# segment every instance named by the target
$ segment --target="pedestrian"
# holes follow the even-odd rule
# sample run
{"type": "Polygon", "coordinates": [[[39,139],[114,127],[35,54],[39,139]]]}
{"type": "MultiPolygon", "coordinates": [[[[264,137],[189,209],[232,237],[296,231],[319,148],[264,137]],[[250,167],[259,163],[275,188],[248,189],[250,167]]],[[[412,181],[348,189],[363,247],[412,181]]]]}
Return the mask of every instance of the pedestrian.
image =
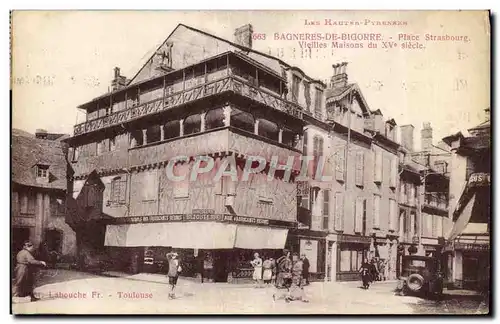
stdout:
{"type": "Polygon", "coordinates": [[[212,278],[213,265],[213,261],[212,257],[210,253],[207,253],[207,254],[203,260],[203,269],[201,277],[201,281],[203,284],[204,280],[205,280],[209,282],[212,278]]]}
{"type": "Polygon", "coordinates": [[[34,245],[29,241],[25,241],[23,245],[23,249],[19,251],[16,257],[17,263],[15,269],[15,278],[13,290],[13,297],[25,297],[29,296],[32,302],[40,299],[35,297],[34,292],[34,276],[38,266],[46,266],[46,262],[37,260],[33,257],[34,245]]]}
{"type": "Polygon", "coordinates": [[[294,253],[292,257],[291,285],[289,290],[289,294],[286,296],[285,301],[289,302],[297,300],[300,300],[304,302],[308,302],[309,301],[305,298],[303,284],[304,283],[303,278],[303,261],[299,257],[299,253],[294,253]]]}
{"type": "Polygon", "coordinates": [[[370,266],[371,282],[378,280],[379,276],[378,268],[377,267],[377,263],[374,257],[370,261],[370,266]]]}
{"type": "Polygon", "coordinates": [[[273,295],[273,300],[279,299],[286,296],[288,293],[291,285],[292,275],[291,273],[292,267],[291,253],[287,250],[283,250],[283,254],[276,262],[276,272],[277,270],[275,289],[276,287],[276,291],[273,295]]]}
{"type": "Polygon", "coordinates": [[[272,275],[271,280],[271,284],[274,285],[276,284],[276,270],[277,272],[276,264],[276,260],[273,259],[275,258],[270,258],[271,266],[271,271],[272,275]]]}
{"type": "Polygon", "coordinates": [[[171,252],[166,254],[169,266],[168,273],[169,283],[171,287],[171,288],[168,296],[170,300],[175,298],[175,290],[177,283],[179,274],[182,270],[179,259],[178,258],[178,254],[175,252],[171,252]]]}
{"type": "Polygon", "coordinates": [[[271,258],[266,258],[264,262],[263,263],[263,280],[264,282],[268,287],[271,282],[272,278],[272,262],[271,258]]]}
{"type": "Polygon", "coordinates": [[[303,265],[303,276],[305,283],[305,285],[309,285],[309,273],[310,263],[308,259],[305,254],[302,254],[301,258],[303,265]]]}
{"type": "Polygon", "coordinates": [[[364,289],[368,289],[370,284],[371,278],[371,266],[365,261],[364,261],[359,271],[360,272],[363,286],[364,289]]]}
{"type": "Polygon", "coordinates": [[[261,282],[262,278],[262,267],[263,263],[258,253],[254,253],[254,260],[251,261],[251,265],[252,265],[254,269],[253,276],[253,281],[254,279],[256,285],[255,288],[258,288],[261,282]]]}

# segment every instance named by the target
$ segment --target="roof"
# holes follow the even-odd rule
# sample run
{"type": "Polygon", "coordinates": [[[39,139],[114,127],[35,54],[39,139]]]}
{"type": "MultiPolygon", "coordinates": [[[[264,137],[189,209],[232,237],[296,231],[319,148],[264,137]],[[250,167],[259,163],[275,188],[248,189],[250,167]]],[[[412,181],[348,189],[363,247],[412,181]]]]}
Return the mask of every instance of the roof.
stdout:
{"type": "Polygon", "coordinates": [[[64,144],[58,140],[39,139],[34,137],[33,135],[29,136],[22,131],[12,129],[11,157],[12,167],[11,172],[12,182],[28,186],[43,188],[66,190],[66,168],[67,164],[65,155],[64,144]],[[38,164],[49,165],[49,182],[45,184],[36,182],[35,166],[38,164]]]}

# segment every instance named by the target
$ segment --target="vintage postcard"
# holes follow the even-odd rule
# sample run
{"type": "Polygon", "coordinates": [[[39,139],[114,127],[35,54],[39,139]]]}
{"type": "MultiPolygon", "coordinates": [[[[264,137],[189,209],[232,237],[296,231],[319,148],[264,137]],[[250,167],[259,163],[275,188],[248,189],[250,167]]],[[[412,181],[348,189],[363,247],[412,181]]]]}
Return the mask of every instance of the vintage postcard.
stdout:
{"type": "Polygon", "coordinates": [[[18,314],[490,314],[490,193],[491,147],[490,114],[490,11],[11,11],[12,168],[11,173],[11,313],[18,314]]]}

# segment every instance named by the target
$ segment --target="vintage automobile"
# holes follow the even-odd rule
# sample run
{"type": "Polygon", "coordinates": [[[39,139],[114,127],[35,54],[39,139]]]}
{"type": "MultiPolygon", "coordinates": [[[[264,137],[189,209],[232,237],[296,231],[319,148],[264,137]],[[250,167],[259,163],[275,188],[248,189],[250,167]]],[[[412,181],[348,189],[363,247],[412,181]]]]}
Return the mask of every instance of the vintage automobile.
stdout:
{"type": "Polygon", "coordinates": [[[441,298],[443,290],[444,282],[443,276],[441,272],[439,259],[435,257],[414,255],[402,256],[402,272],[399,278],[397,290],[403,295],[412,294],[430,298],[441,298]]]}

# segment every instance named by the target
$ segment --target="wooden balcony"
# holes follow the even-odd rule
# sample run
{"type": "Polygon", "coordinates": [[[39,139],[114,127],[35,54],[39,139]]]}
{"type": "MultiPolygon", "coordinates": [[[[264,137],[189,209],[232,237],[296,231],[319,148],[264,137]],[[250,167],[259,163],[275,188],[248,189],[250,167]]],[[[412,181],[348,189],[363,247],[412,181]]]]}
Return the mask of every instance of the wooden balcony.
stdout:
{"type": "Polygon", "coordinates": [[[163,163],[177,156],[196,156],[230,152],[234,153],[240,156],[259,156],[265,158],[269,163],[273,156],[277,156],[279,165],[284,165],[290,156],[294,156],[294,170],[300,171],[300,151],[247,132],[231,127],[225,127],[205,132],[148,144],[124,150],[109,152],[104,155],[80,159],[77,163],[73,163],[74,177],[81,177],[87,175],[95,169],[98,173],[114,170],[126,169],[163,163]]]}
{"type": "Polygon", "coordinates": [[[248,98],[258,103],[266,105],[276,110],[290,115],[296,118],[302,119],[303,115],[303,111],[300,106],[284,99],[262,87],[256,86],[244,79],[239,77],[230,75],[219,79],[203,83],[190,88],[172,93],[174,89],[182,88],[182,82],[170,85],[164,91],[167,95],[142,104],[82,123],[78,124],[74,126],[74,136],[80,135],[100,130],[108,127],[130,122],[147,115],[157,114],[170,109],[194,102],[195,101],[224,93],[229,92],[248,98]]]}

